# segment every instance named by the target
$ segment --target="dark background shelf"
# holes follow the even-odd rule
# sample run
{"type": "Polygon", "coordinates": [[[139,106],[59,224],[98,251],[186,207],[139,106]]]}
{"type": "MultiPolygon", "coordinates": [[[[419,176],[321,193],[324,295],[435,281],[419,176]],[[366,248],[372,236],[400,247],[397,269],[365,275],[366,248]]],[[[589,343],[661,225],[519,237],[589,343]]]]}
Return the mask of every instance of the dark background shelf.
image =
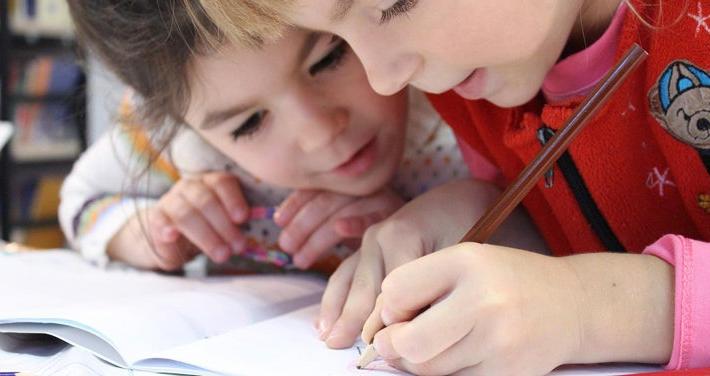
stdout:
{"type": "MultiPolygon", "coordinates": [[[[11,31],[12,21],[9,14],[8,1],[0,0],[0,120],[12,122],[15,106],[56,105],[66,105],[70,116],[65,118],[68,124],[76,127],[76,141],[79,145],[76,155],[67,155],[48,158],[44,157],[26,159],[13,155],[13,145],[7,145],[0,155],[0,236],[5,240],[10,240],[14,229],[32,229],[58,226],[57,218],[17,218],[19,198],[17,194],[18,188],[28,177],[35,176],[39,179],[46,177],[65,176],[82,150],[87,149],[85,75],[81,72],[75,86],[71,91],[60,93],[51,92],[41,95],[29,94],[13,90],[10,86],[12,68],[16,63],[23,70],[25,63],[42,56],[80,58],[81,52],[73,38],[67,35],[55,36],[42,35],[29,30],[30,35],[11,31]]],[[[26,144],[15,144],[15,148],[23,148],[26,144]]],[[[52,147],[50,142],[48,148],[52,147]]]]}

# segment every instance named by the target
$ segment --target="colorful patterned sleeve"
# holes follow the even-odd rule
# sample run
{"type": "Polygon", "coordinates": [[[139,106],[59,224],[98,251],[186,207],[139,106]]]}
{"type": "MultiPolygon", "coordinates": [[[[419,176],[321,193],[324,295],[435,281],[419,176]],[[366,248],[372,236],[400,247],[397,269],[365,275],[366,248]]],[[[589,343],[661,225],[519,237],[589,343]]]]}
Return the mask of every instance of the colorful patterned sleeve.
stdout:
{"type": "Polygon", "coordinates": [[[80,157],[62,186],[59,213],[60,223],[71,247],[81,252],[84,257],[99,264],[107,263],[106,247],[111,238],[120,230],[126,221],[136,213],[137,209],[150,206],[178,180],[180,175],[165,156],[157,152],[149,137],[140,126],[122,123],[112,129],[98,140],[80,157]]]}

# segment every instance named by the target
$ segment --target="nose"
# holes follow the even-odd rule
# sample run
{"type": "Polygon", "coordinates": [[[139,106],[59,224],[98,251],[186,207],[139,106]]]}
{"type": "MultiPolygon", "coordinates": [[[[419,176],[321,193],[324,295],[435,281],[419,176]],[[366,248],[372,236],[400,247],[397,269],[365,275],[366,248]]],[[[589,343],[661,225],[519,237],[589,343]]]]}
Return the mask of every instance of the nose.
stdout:
{"type": "Polygon", "coordinates": [[[370,84],[374,91],[381,95],[392,95],[403,89],[414,77],[422,67],[424,62],[422,57],[418,54],[406,52],[404,48],[397,48],[397,41],[386,41],[382,40],[373,42],[372,37],[367,40],[362,40],[366,38],[360,38],[361,42],[350,43],[353,49],[360,59],[364,67],[370,84]]]}
{"type": "Polygon", "coordinates": [[[698,120],[696,124],[697,129],[704,132],[709,131],[710,131],[710,120],[706,118],[702,118],[698,120]]]}
{"type": "Polygon", "coordinates": [[[301,124],[295,128],[298,133],[297,138],[300,147],[304,152],[309,153],[321,150],[332,143],[347,127],[350,121],[350,115],[348,110],[342,107],[328,107],[318,103],[303,103],[302,101],[299,116],[293,120],[301,124]]]}

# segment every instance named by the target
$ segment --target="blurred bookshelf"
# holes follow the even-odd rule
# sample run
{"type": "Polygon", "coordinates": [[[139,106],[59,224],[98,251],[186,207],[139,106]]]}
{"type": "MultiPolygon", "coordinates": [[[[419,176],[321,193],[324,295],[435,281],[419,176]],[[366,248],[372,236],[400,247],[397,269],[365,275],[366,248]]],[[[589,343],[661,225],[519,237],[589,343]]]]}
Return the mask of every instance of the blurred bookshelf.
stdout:
{"type": "Polygon", "coordinates": [[[3,239],[44,248],[61,247],[65,243],[58,225],[57,214],[61,182],[86,146],[86,112],[85,73],[77,62],[80,52],[75,42],[66,0],[0,0],[0,120],[12,123],[13,134],[8,146],[4,148],[0,165],[0,205],[3,239]]]}

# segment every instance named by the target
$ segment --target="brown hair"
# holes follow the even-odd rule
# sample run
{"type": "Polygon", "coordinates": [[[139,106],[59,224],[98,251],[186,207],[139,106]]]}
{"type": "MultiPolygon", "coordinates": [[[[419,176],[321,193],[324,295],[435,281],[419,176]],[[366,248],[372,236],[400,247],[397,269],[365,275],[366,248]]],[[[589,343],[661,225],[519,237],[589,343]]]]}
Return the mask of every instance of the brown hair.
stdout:
{"type": "Polygon", "coordinates": [[[203,38],[209,35],[213,36],[212,41],[217,40],[218,31],[195,0],[68,0],[78,39],[81,44],[94,53],[125,83],[133,88],[143,98],[138,112],[150,125],[160,125],[169,119],[181,123],[190,99],[187,71],[192,54],[205,52],[207,45],[203,38]],[[193,19],[201,20],[200,31],[194,26],[193,19]],[[196,3],[189,9],[184,5],[189,2],[196,3]]]}

